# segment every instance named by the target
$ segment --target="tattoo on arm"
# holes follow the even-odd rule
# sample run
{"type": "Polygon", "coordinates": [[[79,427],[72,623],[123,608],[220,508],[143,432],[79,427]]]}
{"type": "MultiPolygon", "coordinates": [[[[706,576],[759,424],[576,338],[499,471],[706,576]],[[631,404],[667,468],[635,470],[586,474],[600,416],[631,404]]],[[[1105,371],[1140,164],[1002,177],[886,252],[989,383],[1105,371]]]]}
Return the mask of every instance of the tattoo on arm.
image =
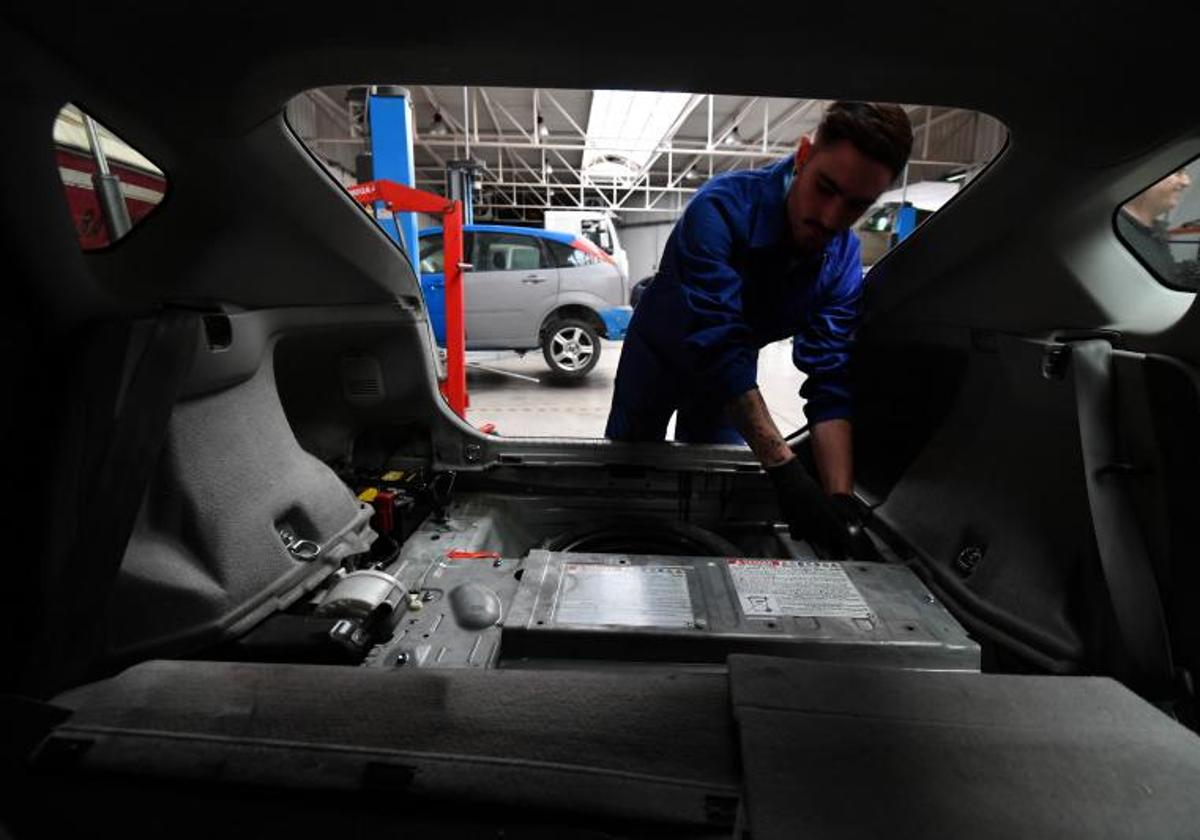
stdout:
{"type": "Polygon", "coordinates": [[[790,460],[794,454],[779,431],[768,410],[760,391],[756,387],[733,399],[728,405],[726,410],[734,423],[763,465],[769,467],[776,466],[790,460]]]}

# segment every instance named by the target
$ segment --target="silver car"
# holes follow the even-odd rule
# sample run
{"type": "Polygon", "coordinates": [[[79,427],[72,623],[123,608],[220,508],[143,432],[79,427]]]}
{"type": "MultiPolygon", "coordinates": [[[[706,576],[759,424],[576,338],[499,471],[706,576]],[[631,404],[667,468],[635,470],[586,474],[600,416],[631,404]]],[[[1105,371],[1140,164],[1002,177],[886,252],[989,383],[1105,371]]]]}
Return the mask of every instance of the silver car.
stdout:
{"type": "MultiPolygon", "coordinates": [[[[590,242],[570,234],[537,229],[488,225],[464,226],[464,257],[473,268],[465,273],[466,345],[468,350],[513,350],[522,352],[539,348],[552,372],[562,378],[583,378],[594,368],[601,354],[600,338],[623,339],[631,316],[626,280],[610,257],[590,242]]],[[[445,346],[444,254],[442,228],[421,230],[419,257],[422,289],[438,344],[445,346]]]]}

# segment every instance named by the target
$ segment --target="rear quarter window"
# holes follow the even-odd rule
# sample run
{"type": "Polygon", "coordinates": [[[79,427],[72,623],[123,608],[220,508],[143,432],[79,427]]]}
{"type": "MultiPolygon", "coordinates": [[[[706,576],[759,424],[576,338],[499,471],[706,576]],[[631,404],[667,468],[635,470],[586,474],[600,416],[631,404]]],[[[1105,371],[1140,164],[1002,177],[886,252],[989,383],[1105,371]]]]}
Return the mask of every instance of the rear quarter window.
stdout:
{"type": "Polygon", "coordinates": [[[1173,289],[1195,292],[1200,286],[1200,191],[1193,187],[1200,175],[1200,157],[1164,175],[1117,208],[1114,217],[1114,227],[1119,238],[1160,282],[1173,289]]]}
{"type": "Polygon", "coordinates": [[[122,239],[156,209],[165,196],[167,181],[162,171],[138,151],[79,107],[69,104],[61,109],[54,125],[53,136],[56,158],[67,204],[81,249],[86,252],[104,249],[122,239]]]}
{"type": "Polygon", "coordinates": [[[552,260],[557,268],[571,268],[599,264],[603,260],[583,250],[555,240],[543,240],[548,248],[552,260]]]}

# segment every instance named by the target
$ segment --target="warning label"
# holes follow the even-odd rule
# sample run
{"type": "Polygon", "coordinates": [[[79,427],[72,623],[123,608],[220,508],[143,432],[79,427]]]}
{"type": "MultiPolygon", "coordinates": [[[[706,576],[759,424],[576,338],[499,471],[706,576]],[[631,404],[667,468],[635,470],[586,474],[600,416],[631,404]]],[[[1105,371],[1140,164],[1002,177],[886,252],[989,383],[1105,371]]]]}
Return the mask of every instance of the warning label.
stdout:
{"type": "Polygon", "coordinates": [[[810,617],[865,618],[871,617],[871,610],[840,564],[833,562],[774,560],[729,559],[728,566],[743,613],[749,617],[801,616],[810,617]]]}
{"type": "Polygon", "coordinates": [[[649,566],[566,563],[563,567],[555,616],[556,624],[643,626],[692,628],[695,623],[685,567],[667,566],[649,566]]]}

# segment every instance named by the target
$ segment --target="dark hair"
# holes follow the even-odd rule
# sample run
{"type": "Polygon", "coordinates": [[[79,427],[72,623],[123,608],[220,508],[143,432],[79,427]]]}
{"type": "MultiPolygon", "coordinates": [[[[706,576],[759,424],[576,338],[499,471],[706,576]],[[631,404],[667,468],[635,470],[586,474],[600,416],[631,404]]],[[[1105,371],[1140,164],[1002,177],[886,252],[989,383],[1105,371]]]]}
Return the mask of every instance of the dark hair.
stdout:
{"type": "Polygon", "coordinates": [[[817,130],[815,146],[830,145],[842,141],[849,141],[863,154],[889,167],[896,176],[904,169],[911,151],[913,139],[910,122],[904,109],[897,105],[847,101],[836,101],[829,106],[817,130]]]}

